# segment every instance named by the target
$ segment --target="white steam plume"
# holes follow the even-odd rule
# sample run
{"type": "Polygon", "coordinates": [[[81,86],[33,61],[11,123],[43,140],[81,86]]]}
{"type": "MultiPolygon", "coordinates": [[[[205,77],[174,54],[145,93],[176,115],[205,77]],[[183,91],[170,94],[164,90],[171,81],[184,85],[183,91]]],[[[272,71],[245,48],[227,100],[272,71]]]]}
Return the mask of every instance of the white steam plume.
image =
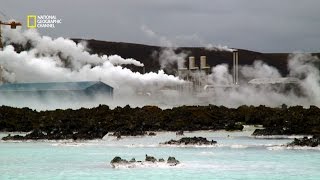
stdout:
{"type": "Polygon", "coordinates": [[[228,69],[228,65],[218,65],[212,68],[212,73],[209,77],[209,82],[218,86],[212,89],[212,99],[208,100],[209,103],[234,107],[237,107],[241,105],[265,105],[274,107],[282,104],[293,105],[301,105],[306,106],[313,105],[320,106],[320,77],[319,68],[315,65],[320,63],[318,57],[305,53],[297,53],[289,56],[288,64],[289,76],[300,79],[299,83],[286,90],[287,84],[272,85],[272,84],[257,85],[247,84],[248,81],[255,78],[261,78],[278,79],[282,77],[277,69],[264,63],[261,61],[255,61],[253,66],[240,66],[239,68],[241,80],[239,87],[227,88],[219,88],[218,85],[232,85],[232,76],[228,69]]]}
{"type": "Polygon", "coordinates": [[[165,69],[168,70],[172,69],[175,64],[179,68],[184,68],[185,61],[187,56],[188,56],[188,53],[183,51],[179,53],[174,52],[177,50],[177,45],[176,45],[166,37],[158,34],[145,25],[144,25],[140,27],[142,28],[141,29],[148,37],[156,39],[160,44],[163,47],[160,52],[154,52],[153,55],[154,58],[158,58],[159,60],[160,65],[161,69],[165,69]]]}
{"type": "Polygon", "coordinates": [[[110,56],[104,55],[100,58],[108,60],[114,65],[127,65],[131,64],[136,66],[143,67],[144,65],[144,64],[132,58],[129,58],[125,59],[118,55],[112,55],[110,56]]]}
{"type": "Polygon", "coordinates": [[[114,64],[133,64],[139,66],[143,66],[141,62],[131,59],[124,59],[117,55],[111,56],[100,56],[96,54],[89,54],[86,50],[84,43],[76,43],[71,40],[62,38],[53,39],[46,36],[41,36],[34,30],[29,30],[25,31],[4,29],[4,38],[7,43],[18,43],[24,45],[31,44],[31,49],[27,51],[23,51],[19,53],[15,51],[13,46],[9,45],[5,46],[2,52],[0,50],[0,63],[3,67],[1,77],[8,82],[48,82],[79,81],[96,81],[100,80],[116,88],[120,91],[134,91],[138,89],[156,89],[172,85],[183,83],[183,81],[174,76],[165,74],[162,70],[157,73],[152,72],[144,74],[141,74],[114,64]]]}
{"type": "Polygon", "coordinates": [[[206,49],[212,51],[223,51],[232,52],[235,50],[233,49],[229,48],[226,46],[218,44],[219,45],[214,45],[210,43],[206,45],[205,48],[206,49]]]}

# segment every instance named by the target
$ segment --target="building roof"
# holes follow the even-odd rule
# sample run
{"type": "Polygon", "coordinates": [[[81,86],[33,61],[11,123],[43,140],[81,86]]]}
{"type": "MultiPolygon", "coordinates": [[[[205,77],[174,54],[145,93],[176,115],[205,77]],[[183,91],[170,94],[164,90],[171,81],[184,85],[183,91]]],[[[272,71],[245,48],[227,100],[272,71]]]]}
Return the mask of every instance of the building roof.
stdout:
{"type": "MultiPolygon", "coordinates": [[[[83,81],[81,82],[56,82],[36,83],[9,83],[0,85],[0,91],[50,91],[69,90],[84,90],[94,85],[102,83],[102,84],[107,85],[100,81],[83,81]]],[[[111,86],[108,87],[112,88],[111,86]]]]}
{"type": "Polygon", "coordinates": [[[250,84],[295,84],[299,83],[299,79],[290,77],[286,77],[284,78],[261,78],[253,79],[248,82],[250,84]]]}

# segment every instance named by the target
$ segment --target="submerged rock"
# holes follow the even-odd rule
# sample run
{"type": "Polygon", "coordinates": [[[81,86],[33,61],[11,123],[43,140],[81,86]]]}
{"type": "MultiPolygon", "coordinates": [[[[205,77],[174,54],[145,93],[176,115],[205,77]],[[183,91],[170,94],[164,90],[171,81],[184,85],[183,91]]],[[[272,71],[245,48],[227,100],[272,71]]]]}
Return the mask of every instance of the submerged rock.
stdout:
{"type": "Polygon", "coordinates": [[[161,144],[172,145],[212,145],[217,143],[218,142],[214,141],[215,140],[210,141],[203,137],[185,137],[178,140],[171,140],[163,143],[161,144]]]}
{"type": "Polygon", "coordinates": [[[295,138],[293,141],[294,142],[289,143],[288,146],[304,146],[315,147],[320,145],[320,135],[314,135],[314,136],[310,138],[306,137],[304,137],[300,139],[295,138]]]}

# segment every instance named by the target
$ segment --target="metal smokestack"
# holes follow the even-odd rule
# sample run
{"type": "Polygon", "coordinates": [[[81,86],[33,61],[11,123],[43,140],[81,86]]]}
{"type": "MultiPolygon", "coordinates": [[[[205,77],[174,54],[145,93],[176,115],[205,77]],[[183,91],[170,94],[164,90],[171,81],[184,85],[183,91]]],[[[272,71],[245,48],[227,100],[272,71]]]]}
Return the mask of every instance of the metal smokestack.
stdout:
{"type": "Polygon", "coordinates": [[[194,56],[190,56],[189,59],[189,69],[192,70],[198,69],[198,67],[195,67],[195,57],[194,56]]]}
{"type": "Polygon", "coordinates": [[[238,50],[233,50],[233,82],[236,86],[238,83],[238,79],[239,81],[238,77],[239,73],[238,72],[238,50]]]}
{"type": "Polygon", "coordinates": [[[200,56],[200,68],[203,70],[211,68],[207,66],[206,61],[206,56],[200,56]]]}

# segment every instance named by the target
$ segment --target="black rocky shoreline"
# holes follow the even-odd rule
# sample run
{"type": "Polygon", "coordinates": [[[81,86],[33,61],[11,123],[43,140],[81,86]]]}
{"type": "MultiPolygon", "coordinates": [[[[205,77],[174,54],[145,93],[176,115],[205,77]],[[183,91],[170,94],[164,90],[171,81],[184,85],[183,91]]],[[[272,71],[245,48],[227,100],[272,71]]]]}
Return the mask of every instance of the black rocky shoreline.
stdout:
{"type": "MultiPolygon", "coordinates": [[[[38,140],[45,139],[52,140],[67,139],[80,140],[101,139],[109,132],[115,132],[114,135],[118,137],[125,136],[147,135],[147,131],[177,131],[179,135],[185,131],[208,130],[225,130],[230,131],[243,129],[243,125],[263,125],[264,129],[258,129],[252,134],[256,136],[267,135],[320,135],[320,109],[314,105],[307,108],[300,106],[277,108],[272,108],[264,106],[241,106],[237,108],[229,108],[221,106],[207,105],[209,106],[183,106],[170,109],[161,109],[155,106],[147,106],[140,108],[132,108],[128,106],[111,109],[104,104],[94,108],[83,108],[75,110],[69,109],[63,110],[37,111],[27,108],[16,108],[4,106],[0,106],[0,131],[5,132],[30,132],[25,136],[18,135],[5,137],[1,140],[38,140]]],[[[155,135],[155,133],[149,133],[148,135],[155,135]]]]}

